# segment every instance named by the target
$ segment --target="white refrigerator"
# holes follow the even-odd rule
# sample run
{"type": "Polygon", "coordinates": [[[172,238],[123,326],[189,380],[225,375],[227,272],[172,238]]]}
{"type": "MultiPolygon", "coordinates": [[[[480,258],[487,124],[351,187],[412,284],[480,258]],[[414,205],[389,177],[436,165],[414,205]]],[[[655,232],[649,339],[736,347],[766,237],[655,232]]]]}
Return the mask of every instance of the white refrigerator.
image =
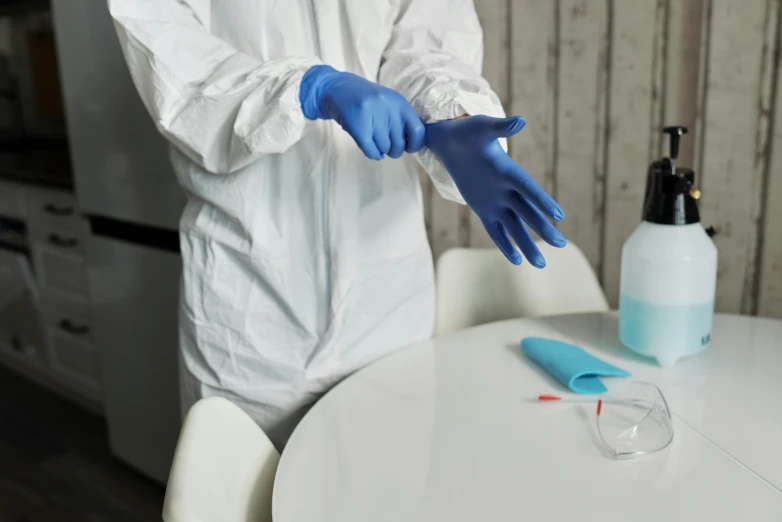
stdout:
{"type": "Polygon", "coordinates": [[[181,268],[177,227],[185,199],[169,164],[167,143],[157,132],[134,87],[124,61],[105,0],[52,0],[53,17],[77,198],[81,214],[89,221],[91,233],[87,243],[88,277],[94,333],[101,354],[104,403],[111,449],[118,458],[145,474],[161,482],[166,482],[180,425],[177,373],[177,303],[181,268]]]}

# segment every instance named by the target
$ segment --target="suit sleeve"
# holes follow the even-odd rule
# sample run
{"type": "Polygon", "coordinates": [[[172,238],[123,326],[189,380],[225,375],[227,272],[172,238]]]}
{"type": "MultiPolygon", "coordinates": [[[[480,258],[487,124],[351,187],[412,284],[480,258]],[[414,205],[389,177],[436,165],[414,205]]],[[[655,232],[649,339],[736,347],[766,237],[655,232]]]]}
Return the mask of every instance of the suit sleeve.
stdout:
{"type": "Polygon", "coordinates": [[[209,33],[203,14],[208,11],[208,0],[196,0],[196,9],[184,0],[108,0],[109,10],[114,22],[121,47],[136,88],[160,132],[183,153],[209,171],[218,174],[230,173],[248,165],[263,155],[284,152],[301,138],[307,121],[302,112],[299,100],[299,86],[304,73],[319,61],[311,57],[295,56],[264,62],[239,52],[226,42],[209,33]]]}
{"type": "MultiPolygon", "coordinates": [[[[464,115],[486,115],[503,118],[505,114],[499,99],[481,74],[483,55],[482,30],[472,0],[401,0],[391,39],[385,51],[378,81],[406,96],[425,124],[454,118],[464,115]]],[[[432,152],[425,148],[417,154],[418,159],[430,176],[439,192],[445,198],[462,203],[463,199],[446,170],[432,152]]]]}

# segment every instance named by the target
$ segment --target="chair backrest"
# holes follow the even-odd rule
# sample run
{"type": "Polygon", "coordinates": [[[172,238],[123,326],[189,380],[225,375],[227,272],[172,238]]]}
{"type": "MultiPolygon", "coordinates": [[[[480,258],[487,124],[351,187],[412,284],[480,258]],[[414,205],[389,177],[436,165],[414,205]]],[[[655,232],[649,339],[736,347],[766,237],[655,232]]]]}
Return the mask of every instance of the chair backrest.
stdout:
{"type": "Polygon", "coordinates": [[[211,397],[200,400],[192,407],[186,416],[177,446],[165,496],[163,519],[166,522],[271,522],[272,491],[279,455],[268,438],[253,420],[237,406],[221,397],[211,397]]]}
{"type": "Polygon", "coordinates": [[[563,249],[556,249],[538,240],[537,244],[548,263],[544,269],[536,269],[526,262],[517,267],[508,262],[497,249],[467,249],[459,248],[448,250],[438,259],[436,273],[437,297],[437,318],[436,335],[441,335],[472,326],[510,318],[601,311],[610,310],[603,291],[588,261],[577,246],[571,243],[563,249]]]}

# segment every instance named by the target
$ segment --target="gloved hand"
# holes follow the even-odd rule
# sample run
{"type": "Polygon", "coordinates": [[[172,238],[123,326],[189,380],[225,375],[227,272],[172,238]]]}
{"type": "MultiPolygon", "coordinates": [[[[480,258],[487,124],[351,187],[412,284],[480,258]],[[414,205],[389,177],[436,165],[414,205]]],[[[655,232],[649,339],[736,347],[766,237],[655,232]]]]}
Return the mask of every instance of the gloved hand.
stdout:
{"type": "Polygon", "coordinates": [[[300,101],[304,115],[309,119],[333,119],[351,135],[364,154],[371,159],[380,160],[386,154],[393,158],[398,158],[406,151],[410,153],[418,152],[424,145],[425,135],[424,124],[405,98],[395,91],[351,73],[337,71],[329,66],[320,65],[309,68],[302,80],[300,90],[300,101]]]}
{"type": "Polygon", "coordinates": [[[545,267],[545,261],[525,226],[529,225],[543,240],[555,247],[566,246],[566,239],[545,217],[561,221],[565,216],[558,204],[535,182],[533,178],[514,162],[503,149],[497,138],[512,136],[521,130],[526,123],[523,118],[517,117],[499,119],[486,116],[473,116],[426,125],[426,144],[441,161],[451,176],[466,202],[479,217],[490,236],[509,261],[517,265],[521,263],[522,258],[509,240],[508,232],[530,263],[537,268],[545,267]]]}

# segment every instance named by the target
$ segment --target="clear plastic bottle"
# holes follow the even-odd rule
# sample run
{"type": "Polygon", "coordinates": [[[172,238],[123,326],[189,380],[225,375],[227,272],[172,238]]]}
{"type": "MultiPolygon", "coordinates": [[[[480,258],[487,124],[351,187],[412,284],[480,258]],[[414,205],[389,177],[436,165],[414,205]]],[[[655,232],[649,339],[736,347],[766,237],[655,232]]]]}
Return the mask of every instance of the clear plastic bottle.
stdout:
{"type": "Polygon", "coordinates": [[[694,177],[692,170],[676,168],[676,153],[678,149],[678,138],[687,130],[682,127],[665,127],[665,132],[671,134],[671,157],[656,161],[649,168],[644,206],[643,221],[624,244],[622,251],[620,290],[619,335],[621,342],[631,350],[656,359],[664,367],[672,366],[681,358],[699,353],[707,348],[711,337],[717,270],[717,250],[712,240],[701,225],[696,202],[701,193],[693,187],[694,177]]]}

